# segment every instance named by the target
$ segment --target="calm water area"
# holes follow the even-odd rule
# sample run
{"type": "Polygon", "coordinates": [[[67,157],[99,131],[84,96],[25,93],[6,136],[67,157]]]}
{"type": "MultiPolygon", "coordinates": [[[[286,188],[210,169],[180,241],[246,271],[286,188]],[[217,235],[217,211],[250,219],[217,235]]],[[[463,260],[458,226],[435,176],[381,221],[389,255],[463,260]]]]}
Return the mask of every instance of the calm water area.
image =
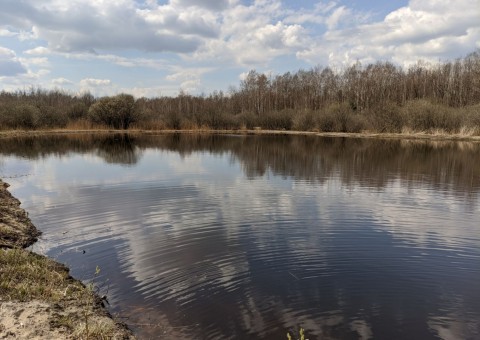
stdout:
{"type": "Polygon", "coordinates": [[[106,134],[0,138],[0,174],[43,234],[32,249],[69,265],[73,276],[88,282],[92,280],[108,298],[111,313],[117,314],[143,339],[287,339],[286,332],[296,333],[302,327],[309,339],[480,339],[480,143],[464,142],[328,138],[313,136],[159,135],[110,135],[106,134]],[[98,265],[101,274],[93,277],[98,265]]]}

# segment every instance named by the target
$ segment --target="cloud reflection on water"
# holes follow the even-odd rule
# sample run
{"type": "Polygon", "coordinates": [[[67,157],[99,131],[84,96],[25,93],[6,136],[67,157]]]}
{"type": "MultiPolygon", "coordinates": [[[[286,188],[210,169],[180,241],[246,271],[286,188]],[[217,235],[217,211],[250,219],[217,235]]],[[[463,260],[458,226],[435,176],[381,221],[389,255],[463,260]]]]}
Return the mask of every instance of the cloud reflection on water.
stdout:
{"type": "MultiPolygon", "coordinates": [[[[437,321],[458,314],[456,322],[470,326],[450,328],[460,336],[480,333],[472,318],[478,316],[478,289],[471,285],[479,280],[478,193],[480,186],[478,144],[439,143],[329,139],[298,137],[261,137],[181,136],[133,137],[126,140],[127,150],[120,158],[105,151],[119,152],[114,142],[99,142],[94,137],[76,137],[49,141],[29,140],[33,148],[24,150],[20,140],[0,146],[2,154],[30,157],[32,175],[12,182],[16,194],[24,203],[44,235],[43,246],[46,252],[71,263],[74,274],[84,275],[98,264],[112,281],[110,302],[120,310],[138,304],[149,310],[145,315],[157,320],[173,334],[173,327],[185,337],[202,334],[207,337],[253,335],[264,337],[285,336],[285,330],[300,324],[313,336],[336,338],[354,334],[358,337],[395,337],[395,330],[401,329],[427,339],[434,333],[446,334],[437,321]],[[459,302],[452,305],[452,294],[464,294],[459,302]],[[88,250],[83,258],[80,249],[88,250]]],[[[18,158],[9,156],[6,168],[14,172],[18,158]]]]}

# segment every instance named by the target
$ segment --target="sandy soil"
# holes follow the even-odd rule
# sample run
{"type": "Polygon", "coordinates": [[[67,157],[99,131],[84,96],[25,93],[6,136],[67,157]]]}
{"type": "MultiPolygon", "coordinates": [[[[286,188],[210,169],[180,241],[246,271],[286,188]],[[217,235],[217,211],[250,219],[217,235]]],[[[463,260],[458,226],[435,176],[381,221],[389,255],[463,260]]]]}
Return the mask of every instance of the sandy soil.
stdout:
{"type": "MultiPolygon", "coordinates": [[[[85,338],[84,327],[70,329],[66,325],[74,323],[76,317],[82,317],[83,310],[75,305],[65,306],[38,301],[18,302],[1,302],[0,307],[0,339],[70,339],[85,338]]],[[[101,328],[104,330],[108,330],[109,338],[118,339],[132,339],[128,330],[120,325],[116,325],[106,313],[105,315],[91,315],[90,325],[91,339],[101,338],[95,335],[96,329],[101,328]]]]}
{"type": "MultiPolygon", "coordinates": [[[[17,271],[16,263],[18,254],[29,253],[24,248],[34,243],[39,233],[28,217],[27,213],[20,207],[20,202],[9,193],[7,189],[8,185],[0,179],[0,255],[2,262],[0,269],[0,339],[81,339],[85,338],[94,339],[102,338],[117,339],[135,339],[131,333],[124,324],[116,322],[102,305],[102,300],[98,297],[93,296],[89,290],[81,283],[68,275],[68,268],[45,257],[36,255],[41,261],[32,262],[33,272],[37,271],[37,266],[48,265],[49,270],[59,277],[59,283],[55,282],[52,295],[62,298],[50,299],[25,298],[20,301],[15,301],[12,297],[11,291],[16,291],[14,284],[18,284],[11,273],[17,271]],[[13,263],[8,262],[9,254],[15,254],[13,263]],[[67,290],[74,293],[67,294],[67,290]]],[[[40,276],[37,281],[40,288],[47,281],[40,276]]],[[[38,267],[38,273],[43,268],[38,267]]]]}
{"type": "Polygon", "coordinates": [[[50,329],[50,322],[52,310],[49,304],[36,301],[28,302],[2,302],[0,306],[0,338],[5,339],[15,339],[19,338],[32,339],[59,339],[65,337],[64,331],[60,329],[50,329]]]}

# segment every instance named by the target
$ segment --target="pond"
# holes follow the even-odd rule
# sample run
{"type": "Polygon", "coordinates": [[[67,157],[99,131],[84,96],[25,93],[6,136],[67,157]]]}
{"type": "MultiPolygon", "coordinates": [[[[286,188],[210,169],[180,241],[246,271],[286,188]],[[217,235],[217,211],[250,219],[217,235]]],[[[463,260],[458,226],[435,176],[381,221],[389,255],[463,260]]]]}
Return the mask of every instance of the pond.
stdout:
{"type": "Polygon", "coordinates": [[[308,339],[480,339],[480,143],[331,138],[313,136],[169,135],[112,135],[104,134],[9,138],[0,140],[0,176],[12,185],[11,190],[44,235],[32,248],[68,265],[75,277],[95,283],[108,298],[111,312],[118,315],[142,338],[215,339],[286,339],[287,331],[297,336],[302,327],[308,339]],[[93,276],[98,265],[101,274],[93,276]]]}

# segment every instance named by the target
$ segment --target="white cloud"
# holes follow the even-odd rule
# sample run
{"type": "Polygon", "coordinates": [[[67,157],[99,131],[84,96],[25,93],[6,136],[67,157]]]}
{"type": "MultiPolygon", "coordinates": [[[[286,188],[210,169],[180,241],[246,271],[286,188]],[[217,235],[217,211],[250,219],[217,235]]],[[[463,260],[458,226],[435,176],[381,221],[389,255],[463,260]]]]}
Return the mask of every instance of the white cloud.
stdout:
{"type": "Polygon", "coordinates": [[[44,57],[39,57],[37,58],[19,58],[19,59],[22,63],[22,64],[30,66],[37,66],[46,67],[50,66],[48,58],[44,57]]]}
{"type": "Polygon", "coordinates": [[[83,87],[92,87],[107,86],[111,85],[111,80],[105,79],[99,79],[89,78],[85,78],[80,81],[80,85],[83,87]]]}
{"type": "MultiPolygon", "coordinates": [[[[461,0],[454,2],[443,0],[411,0],[408,5],[393,11],[378,21],[365,12],[358,11],[345,2],[335,0],[319,2],[305,7],[296,2],[294,10],[286,1],[270,0],[241,1],[237,0],[167,0],[163,1],[111,0],[47,0],[40,2],[32,0],[15,1],[9,0],[2,3],[0,14],[0,36],[10,43],[17,40],[27,51],[15,50],[16,56],[1,56],[0,76],[17,76],[16,81],[38,79],[43,85],[51,84],[51,80],[41,80],[38,68],[50,68],[55,77],[82,78],[73,70],[66,74],[55,73],[55,62],[62,58],[65,63],[90,63],[92,77],[97,77],[96,70],[110,64],[138,71],[138,78],[143,81],[133,84],[118,84],[122,89],[130,86],[140,93],[156,91],[149,89],[181,87],[202,89],[205,82],[205,67],[211,71],[236,68],[235,75],[247,69],[273,69],[273,73],[277,73],[279,58],[287,58],[292,64],[287,67],[293,71],[307,64],[341,66],[357,61],[365,63],[387,60],[403,65],[410,65],[418,60],[435,61],[460,57],[480,47],[479,0],[461,0]],[[162,72],[148,74],[149,80],[144,82],[145,68],[162,72]],[[182,68],[190,72],[197,67],[199,72],[189,76],[182,68]],[[167,81],[166,85],[155,83],[162,80],[167,81]]],[[[226,79],[222,83],[206,84],[206,88],[227,88],[236,79],[226,79]]],[[[117,83],[114,75],[106,75],[117,83]]]]}
{"type": "Polygon", "coordinates": [[[461,0],[454,3],[446,0],[429,0],[423,1],[411,0],[408,6],[400,8],[387,15],[383,21],[328,30],[318,42],[309,49],[298,53],[299,57],[314,63],[319,61],[335,65],[349,64],[358,60],[365,64],[379,60],[389,60],[402,65],[409,65],[421,59],[434,62],[442,58],[456,58],[473,51],[480,40],[480,22],[478,15],[479,1],[461,0]]]}
{"type": "Polygon", "coordinates": [[[16,57],[16,52],[10,49],[6,48],[0,46],[0,57],[3,58],[12,58],[16,57]]]}
{"type": "Polygon", "coordinates": [[[172,0],[171,3],[176,6],[187,7],[196,7],[205,8],[210,10],[217,11],[223,10],[235,3],[237,1],[225,0],[172,0]]]}
{"type": "Polygon", "coordinates": [[[80,80],[79,85],[79,93],[89,92],[94,94],[98,96],[107,96],[114,95],[119,93],[118,88],[110,79],[83,78],[85,79],[80,80]]]}
{"type": "Polygon", "coordinates": [[[184,81],[180,84],[180,88],[181,90],[186,92],[187,93],[192,93],[196,92],[200,89],[201,85],[201,83],[200,79],[193,79],[184,81]]]}
{"type": "Polygon", "coordinates": [[[11,37],[16,35],[16,33],[12,32],[7,29],[0,28],[0,37],[11,37]]]}
{"type": "MultiPolygon", "coordinates": [[[[74,0],[67,2],[62,2],[54,0],[44,1],[40,4],[31,0],[19,2],[9,2],[1,7],[0,20],[4,25],[14,26],[21,30],[31,29],[31,33],[24,38],[37,38],[47,41],[50,49],[63,52],[78,51],[115,50],[136,49],[146,51],[168,51],[182,53],[194,51],[200,44],[200,37],[212,34],[210,23],[201,17],[194,21],[195,17],[188,17],[192,11],[181,13],[173,11],[163,11],[172,16],[166,16],[163,22],[146,20],[145,14],[151,9],[138,9],[138,3],[132,0],[106,0],[102,1],[88,0],[74,0]],[[186,16],[187,20],[182,19],[182,15],[186,16]]],[[[168,10],[169,5],[160,5],[157,10],[168,10]]]]}
{"type": "Polygon", "coordinates": [[[309,33],[300,24],[283,22],[286,14],[280,0],[264,0],[254,2],[247,6],[240,4],[231,7],[222,12],[222,25],[219,39],[207,41],[192,58],[196,60],[217,60],[250,67],[260,64],[266,64],[277,56],[293,54],[309,43],[309,33]]]}
{"type": "Polygon", "coordinates": [[[350,14],[350,10],[345,7],[346,6],[343,6],[336,8],[333,12],[326,20],[326,24],[328,29],[335,29],[339,23],[340,20],[346,16],[350,14]]]}
{"type": "Polygon", "coordinates": [[[26,68],[17,57],[15,52],[13,50],[6,48],[0,46],[0,77],[11,77],[27,73],[28,72],[26,68]]]}
{"type": "Polygon", "coordinates": [[[212,70],[212,68],[187,68],[173,67],[173,69],[171,69],[175,72],[171,74],[166,77],[167,81],[179,81],[185,80],[196,79],[200,78],[200,76],[212,70]]]}
{"type": "Polygon", "coordinates": [[[134,87],[132,88],[127,88],[121,89],[120,93],[121,92],[129,93],[130,94],[137,98],[146,97],[159,97],[163,95],[165,95],[165,93],[172,94],[176,91],[175,87],[170,89],[166,87],[134,87]]]}
{"type": "Polygon", "coordinates": [[[40,46],[24,51],[24,54],[31,55],[48,55],[52,53],[49,49],[43,46],[40,46]]]}
{"type": "Polygon", "coordinates": [[[174,66],[172,69],[173,73],[167,75],[165,79],[170,82],[174,82],[179,83],[179,88],[184,91],[188,93],[192,93],[199,92],[202,87],[202,83],[201,79],[204,74],[209,72],[214,69],[210,67],[188,68],[183,68],[174,66]]]}
{"type": "Polygon", "coordinates": [[[328,18],[328,14],[335,10],[338,6],[335,2],[331,1],[327,3],[320,2],[316,4],[312,10],[311,8],[305,9],[305,8],[294,10],[290,10],[288,9],[284,12],[286,13],[284,21],[285,23],[304,24],[308,23],[319,24],[325,24],[328,18]]]}
{"type": "Polygon", "coordinates": [[[73,82],[65,78],[61,78],[56,78],[52,80],[52,84],[60,86],[71,85],[73,85],[73,82]]]}

